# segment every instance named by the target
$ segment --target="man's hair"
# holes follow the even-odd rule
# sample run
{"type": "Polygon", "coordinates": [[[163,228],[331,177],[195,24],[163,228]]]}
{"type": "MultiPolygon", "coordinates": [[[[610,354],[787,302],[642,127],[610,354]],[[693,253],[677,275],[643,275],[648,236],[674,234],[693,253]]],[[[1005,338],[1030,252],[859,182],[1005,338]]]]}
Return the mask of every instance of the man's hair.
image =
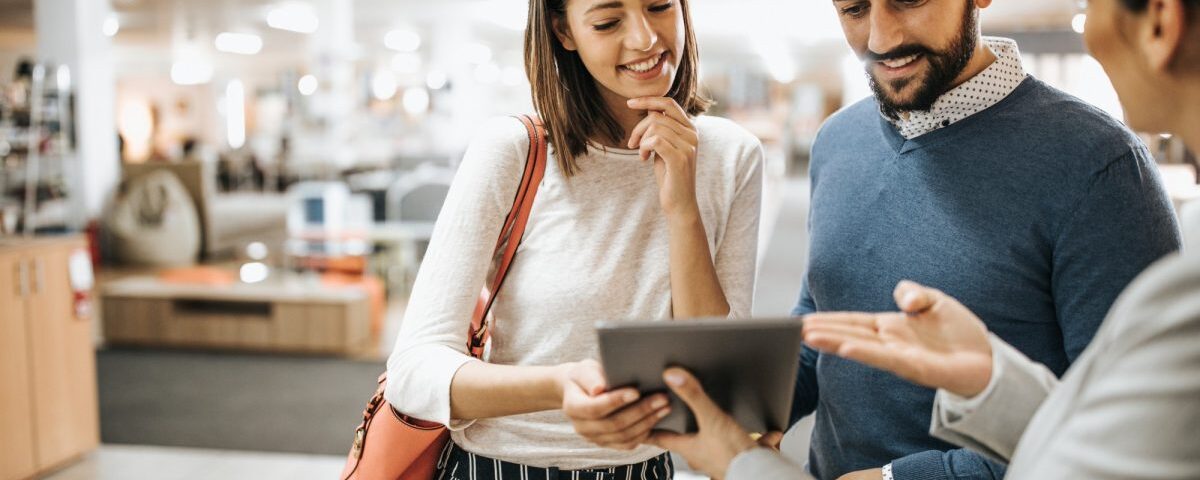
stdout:
{"type": "MultiPolygon", "coordinates": [[[[556,37],[553,30],[555,18],[564,18],[567,0],[531,0],[525,38],[525,68],[532,87],[533,104],[546,127],[549,140],[561,170],[569,178],[579,171],[577,159],[585,154],[590,140],[595,139],[619,143],[625,134],[603,101],[593,78],[576,52],[566,50],[556,37]]],[[[673,99],[690,115],[699,115],[707,110],[713,102],[700,92],[698,63],[699,59],[698,47],[687,0],[681,0],[679,4],[684,17],[685,45],[673,85],[667,96],[673,99]]]]}

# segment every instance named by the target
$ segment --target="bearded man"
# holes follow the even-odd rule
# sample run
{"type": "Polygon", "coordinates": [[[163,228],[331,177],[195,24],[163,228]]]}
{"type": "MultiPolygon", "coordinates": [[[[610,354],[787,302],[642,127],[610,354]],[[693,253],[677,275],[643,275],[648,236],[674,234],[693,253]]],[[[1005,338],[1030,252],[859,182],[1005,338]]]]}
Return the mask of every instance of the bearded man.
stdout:
{"type": "MultiPolygon", "coordinates": [[[[823,311],[890,311],[891,291],[900,279],[915,280],[955,296],[984,320],[990,331],[1060,376],[1087,346],[1119,292],[1149,264],[1180,247],[1178,227],[1151,156],[1137,137],[1111,116],[1024,73],[1015,41],[980,36],[979,13],[991,0],[833,0],[849,45],[864,63],[874,95],[835,114],[822,128],[812,149],[809,266],[794,315],[823,311]]],[[[816,414],[807,468],[818,478],[922,479],[1001,478],[1005,468],[976,453],[956,448],[928,435],[935,390],[918,387],[891,374],[806,348],[797,382],[793,418],[816,414]]]]}

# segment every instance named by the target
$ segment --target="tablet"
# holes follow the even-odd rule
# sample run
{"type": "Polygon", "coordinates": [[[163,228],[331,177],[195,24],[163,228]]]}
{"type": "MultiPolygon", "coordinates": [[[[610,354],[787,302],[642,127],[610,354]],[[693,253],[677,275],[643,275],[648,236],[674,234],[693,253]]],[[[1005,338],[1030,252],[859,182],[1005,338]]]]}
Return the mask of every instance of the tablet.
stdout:
{"type": "MultiPolygon", "coordinates": [[[[644,322],[603,322],[596,325],[601,361],[611,388],[635,387],[644,395],[669,391],[662,378],[662,371],[669,366],[682,367],[690,371],[700,380],[709,396],[747,430],[761,433],[787,430],[801,348],[801,320],[797,318],[782,319],[720,320],[683,320],[644,322]]],[[[696,425],[689,408],[671,394],[671,413],[654,428],[684,433],[696,432],[696,425]]]]}

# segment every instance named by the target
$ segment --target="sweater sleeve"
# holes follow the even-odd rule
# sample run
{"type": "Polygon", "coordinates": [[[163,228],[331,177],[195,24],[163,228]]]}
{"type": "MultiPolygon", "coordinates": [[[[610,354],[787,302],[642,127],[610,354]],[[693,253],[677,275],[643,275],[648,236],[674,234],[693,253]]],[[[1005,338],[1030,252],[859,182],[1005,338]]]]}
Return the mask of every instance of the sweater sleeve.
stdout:
{"type": "MultiPolygon", "coordinates": [[[[819,397],[819,390],[816,367],[820,352],[804,344],[798,361],[799,365],[794,390],[793,402],[790,417],[790,423],[794,424],[806,416],[812,414],[816,409],[819,397]]],[[[797,304],[791,313],[794,316],[801,316],[816,312],[817,308],[808,287],[808,278],[806,274],[802,283],[800,297],[797,304]]]]}
{"type": "Polygon", "coordinates": [[[1092,176],[1090,185],[1058,235],[1053,254],[1052,292],[1066,356],[1073,363],[1090,342],[1119,293],[1139,274],[1150,265],[1167,254],[1179,250],[1181,242],[1178,225],[1170,202],[1166,195],[1153,162],[1143,148],[1135,148],[1114,160],[1092,176]]]}
{"type": "Polygon", "coordinates": [[[722,241],[715,254],[714,261],[715,270],[730,309],[729,318],[749,318],[752,311],[756,269],[763,179],[763,150],[756,140],[752,146],[748,145],[740,161],[735,192],[722,241]]]}
{"type": "Polygon", "coordinates": [[[417,276],[396,343],[387,363],[388,380],[384,396],[394,408],[407,415],[459,429],[469,426],[471,422],[450,422],[450,385],[455,374],[462,365],[475,360],[466,352],[467,332],[477,299],[492,265],[492,254],[505,217],[510,209],[522,172],[529,143],[525,129],[518,121],[510,118],[499,118],[489,122],[471,143],[457,172],[435,226],[429,246],[417,276]]]}

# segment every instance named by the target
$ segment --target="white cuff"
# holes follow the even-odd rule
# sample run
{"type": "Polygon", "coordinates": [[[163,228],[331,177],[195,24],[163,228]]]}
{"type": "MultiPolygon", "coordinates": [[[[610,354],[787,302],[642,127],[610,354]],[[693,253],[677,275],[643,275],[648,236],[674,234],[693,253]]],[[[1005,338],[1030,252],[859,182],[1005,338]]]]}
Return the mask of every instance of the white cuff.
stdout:
{"type": "Polygon", "coordinates": [[[1003,363],[1000,359],[999,354],[1001,348],[998,344],[1001,340],[993,334],[989,334],[989,341],[992,351],[992,371],[988,384],[982,392],[970,398],[965,398],[944,389],[938,389],[935,400],[941,407],[944,423],[951,423],[959,418],[972,414],[992,395],[1002,375],[1003,363]]]}

